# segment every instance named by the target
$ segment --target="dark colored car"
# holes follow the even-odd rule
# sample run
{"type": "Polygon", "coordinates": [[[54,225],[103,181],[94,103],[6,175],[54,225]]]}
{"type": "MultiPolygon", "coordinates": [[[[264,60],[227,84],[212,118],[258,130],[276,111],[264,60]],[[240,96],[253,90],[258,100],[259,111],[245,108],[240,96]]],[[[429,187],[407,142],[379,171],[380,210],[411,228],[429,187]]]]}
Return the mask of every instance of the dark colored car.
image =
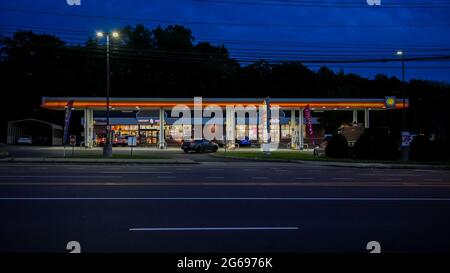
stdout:
{"type": "Polygon", "coordinates": [[[239,146],[243,147],[244,146],[250,147],[251,145],[251,141],[250,141],[248,136],[245,137],[245,138],[238,141],[239,145],[239,146]]]}
{"type": "Polygon", "coordinates": [[[182,143],[181,149],[186,153],[190,151],[200,152],[204,152],[208,151],[215,152],[217,151],[219,147],[218,144],[217,144],[205,139],[200,140],[186,141],[182,143]]]}

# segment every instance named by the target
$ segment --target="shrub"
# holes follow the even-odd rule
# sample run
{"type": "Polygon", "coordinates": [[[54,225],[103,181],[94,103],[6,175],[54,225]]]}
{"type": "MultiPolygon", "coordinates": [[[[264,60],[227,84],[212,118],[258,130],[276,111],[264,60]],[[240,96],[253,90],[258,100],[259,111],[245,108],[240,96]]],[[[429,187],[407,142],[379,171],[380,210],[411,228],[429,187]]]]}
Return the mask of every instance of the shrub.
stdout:
{"type": "Polygon", "coordinates": [[[410,144],[410,153],[409,155],[411,160],[418,161],[423,161],[430,160],[431,158],[431,145],[432,147],[430,140],[425,136],[416,136],[410,144]]]}
{"type": "Polygon", "coordinates": [[[397,140],[397,139],[391,136],[383,136],[381,137],[376,139],[375,142],[375,158],[379,159],[388,160],[394,160],[399,158],[400,156],[400,144],[397,140]]]}
{"type": "Polygon", "coordinates": [[[344,135],[339,134],[337,134],[332,136],[327,145],[325,151],[326,156],[333,158],[343,158],[347,156],[348,150],[348,144],[347,140],[344,135]]]}
{"type": "Polygon", "coordinates": [[[364,134],[360,136],[355,144],[355,145],[354,149],[356,158],[363,159],[367,159],[374,158],[375,154],[375,141],[373,137],[369,135],[365,134],[364,134]]]}
{"type": "Polygon", "coordinates": [[[449,160],[450,158],[450,145],[449,141],[445,138],[441,137],[437,137],[434,141],[431,142],[430,151],[430,159],[434,161],[434,160],[439,161],[449,160]]]}

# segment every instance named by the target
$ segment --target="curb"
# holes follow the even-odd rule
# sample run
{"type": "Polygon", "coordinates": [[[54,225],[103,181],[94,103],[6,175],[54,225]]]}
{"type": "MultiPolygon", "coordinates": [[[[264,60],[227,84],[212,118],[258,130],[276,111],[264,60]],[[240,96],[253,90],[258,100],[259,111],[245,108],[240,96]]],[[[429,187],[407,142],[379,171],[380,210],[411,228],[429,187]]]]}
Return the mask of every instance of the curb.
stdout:
{"type": "Polygon", "coordinates": [[[230,159],[232,160],[262,162],[292,163],[310,165],[320,166],[339,167],[364,168],[387,169],[418,169],[441,170],[450,170],[450,166],[444,165],[408,164],[395,164],[373,163],[356,163],[338,162],[316,161],[298,160],[276,159],[269,159],[247,158],[236,157],[217,155],[213,155],[211,156],[230,159]]]}
{"type": "Polygon", "coordinates": [[[73,158],[16,158],[10,157],[0,159],[0,162],[15,163],[66,163],[93,164],[91,163],[99,164],[103,163],[112,164],[198,164],[200,163],[188,159],[184,160],[162,159],[95,159],[73,158]]]}

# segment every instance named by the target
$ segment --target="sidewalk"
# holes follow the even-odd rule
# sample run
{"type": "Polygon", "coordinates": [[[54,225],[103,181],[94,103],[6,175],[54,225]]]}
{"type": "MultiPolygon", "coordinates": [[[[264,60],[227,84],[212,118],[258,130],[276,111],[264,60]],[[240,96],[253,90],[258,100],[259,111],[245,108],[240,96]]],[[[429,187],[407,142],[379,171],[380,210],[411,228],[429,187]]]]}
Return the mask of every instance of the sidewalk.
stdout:
{"type": "Polygon", "coordinates": [[[281,162],[301,164],[317,166],[341,167],[364,168],[390,169],[411,169],[434,170],[450,170],[450,165],[441,165],[419,164],[413,164],[391,163],[393,164],[385,163],[371,163],[363,162],[365,163],[351,162],[323,161],[301,160],[275,159],[265,159],[247,158],[227,156],[212,154],[211,156],[230,159],[234,160],[247,161],[277,162],[279,163],[281,162]]]}
{"type": "Polygon", "coordinates": [[[9,157],[5,158],[0,158],[0,163],[65,163],[88,164],[97,164],[101,163],[114,164],[197,164],[199,163],[189,159],[119,159],[97,158],[54,158],[36,157],[28,158],[24,157],[16,158],[9,157]]]}

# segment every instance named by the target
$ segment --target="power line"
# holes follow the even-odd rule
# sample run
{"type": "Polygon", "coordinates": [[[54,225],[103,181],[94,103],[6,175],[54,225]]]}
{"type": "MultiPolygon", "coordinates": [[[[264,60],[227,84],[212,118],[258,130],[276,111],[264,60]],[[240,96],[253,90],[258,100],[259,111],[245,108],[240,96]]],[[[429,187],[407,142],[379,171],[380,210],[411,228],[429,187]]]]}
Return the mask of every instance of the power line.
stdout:
{"type": "MultiPolygon", "coordinates": [[[[112,55],[113,58],[136,58],[140,59],[144,58],[153,59],[159,59],[163,60],[172,58],[176,60],[191,60],[203,62],[214,62],[218,61],[231,62],[235,61],[238,62],[245,62],[254,63],[262,60],[263,59],[251,58],[248,56],[244,56],[239,59],[235,58],[231,59],[226,57],[217,56],[211,59],[206,56],[200,56],[192,55],[187,52],[183,55],[166,53],[154,53],[152,54],[148,53],[132,54],[133,52],[127,52],[128,56],[118,55],[112,55]]],[[[322,64],[331,63],[377,63],[398,62],[402,61],[398,58],[374,58],[377,56],[370,56],[373,58],[350,58],[354,56],[348,56],[348,58],[337,55],[330,59],[318,59],[314,56],[307,56],[300,59],[282,59],[274,57],[264,57],[269,62],[281,62],[318,63],[322,64]]],[[[428,56],[411,56],[404,59],[406,62],[417,61],[446,61],[450,60],[450,55],[432,55],[428,56]]],[[[100,49],[76,48],[66,48],[75,51],[81,51],[94,53],[98,53],[99,55],[103,55],[100,49]]]]}
{"type": "MultiPolygon", "coordinates": [[[[268,47],[268,46],[273,47],[303,47],[326,48],[352,48],[371,49],[375,48],[378,49],[382,48],[388,50],[396,50],[399,48],[410,51],[415,51],[437,50],[450,48],[450,45],[435,45],[413,44],[402,44],[398,46],[393,46],[392,44],[370,43],[357,43],[355,42],[351,43],[347,42],[347,43],[313,42],[304,42],[278,41],[256,40],[221,39],[215,38],[201,38],[196,40],[199,42],[204,42],[228,44],[251,45],[258,45],[268,47]]],[[[0,25],[0,29],[10,30],[9,32],[13,33],[19,29],[31,30],[35,32],[42,32],[48,34],[48,31],[54,32],[58,34],[66,34],[70,36],[81,37],[85,37],[81,39],[68,37],[66,39],[72,39],[86,41],[86,37],[93,37],[93,31],[86,31],[70,29],[66,29],[43,27],[15,25],[0,25]]]]}
{"type": "MultiPolygon", "coordinates": [[[[246,49],[246,51],[241,51],[231,52],[232,57],[242,59],[246,58],[250,59],[283,60],[295,58],[310,59],[316,59],[320,57],[328,59],[341,59],[352,60],[356,58],[381,58],[385,55],[377,54],[359,54],[367,52],[356,51],[348,51],[339,53],[339,51],[333,51],[329,52],[325,51],[320,51],[317,55],[315,51],[303,52],[301,50],[297,51],[283,52],[262,51],[258,52],[248,51],[250,49],[246,49]],[[336,52],[340,54],[330,54],[336,52]]],[[[194,49],[186,51],[174,50],[155,48],[151,49],[147,48],[140,48],[118,47],[113,44],[111,49],[112,51],[124,54],[138,54],[143,55],[147,54],[152,55],[177,56],[194,56],[220,58],[224,58],[226,52],[199,52],[194,50],[194,49]]],[[[407,56],[418,58],[433,57],[437,54],[417,54],[419,52],[415,52],[416,54],[410,54],[407,56]]],[[[97,48],[72,48],[75,50],[85,50],[101,52],[105,49],[97,48]]],[[[40,46],[38,45],[45,46],[44,42],[36,43],[31,45],[40,46]]],[[[433,52],[440,52],[444,50],[432,51],[433,52]]],[[[388,54],[387,58],[388,58],[393,54],[388,54]]],[[[373,52],[376,53],[387,53],[385,52],[373,52]]],[[[450,49],[446,49],[445,51],[450,51],[450,49]]],[[[53,44],[47,44],[51,46],[53,44]]]]}

